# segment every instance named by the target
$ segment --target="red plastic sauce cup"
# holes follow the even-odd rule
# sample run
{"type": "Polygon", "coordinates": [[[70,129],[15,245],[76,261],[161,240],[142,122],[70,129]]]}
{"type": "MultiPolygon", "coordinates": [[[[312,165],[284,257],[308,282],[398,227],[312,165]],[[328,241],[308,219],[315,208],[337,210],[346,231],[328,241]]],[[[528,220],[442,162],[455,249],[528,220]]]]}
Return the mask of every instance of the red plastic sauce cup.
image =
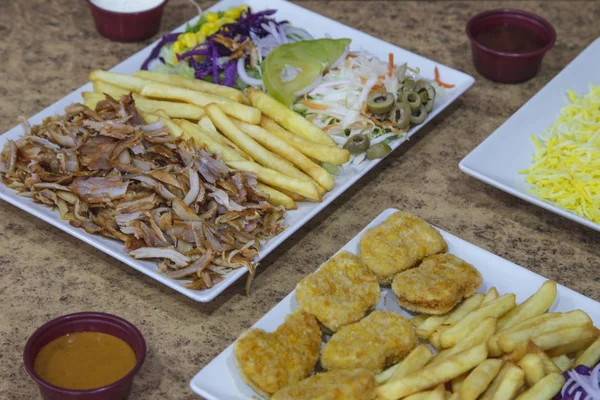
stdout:
{"type": "Polygon", "coordinates": [[[48,322],[34,332],[25,345],[24,356],[24,362],[27,372],[37,383],[43,400],[124,400],[128,398],[132,385],[134,377],[144,362],[146,354],[146,343],[140,331],[129,322],[119,317],[109,314],[93,312],[83,312],[63,316],[48,322]],[[87,331],[106,333],[117,337],[125,341],[134,351],[137,361],[133,369],[123,378],[107,386],[88,390],[72,390],[56,387],[42,380],[34,371],[34,362],[40,350],[52,340],[70,333],[87,331]]]}
{"type": "Polygon", "coordinates": [[[483,12],[471,18],[467,23],[466,32],[471,42],[472,55],[474,66],[480,74],[493,81],[504,83],[519,83],[533,78],[539,70],[544,55],[554,44],[556,40],[556,32],[550,23],[542,17],[525,11],[509,9],[500,9],[483,12]],[[499,51],[489,48],[478,42],[476,38],[478,34],[498,25],[516,25],[534,32],[545,43],[542,47],[530,52],[520,53],[499,51]]]}
{"type": "Polygon", "coordinates": [[[165,0],[159,5],[149,9],[137,12],[118,12],[105,9],[88,0],[97,30],[103,36],[113,41],[126,42],[132,42],[144,40],[156,34],[159,30],[164,6],[168,0],[165,0]]]}

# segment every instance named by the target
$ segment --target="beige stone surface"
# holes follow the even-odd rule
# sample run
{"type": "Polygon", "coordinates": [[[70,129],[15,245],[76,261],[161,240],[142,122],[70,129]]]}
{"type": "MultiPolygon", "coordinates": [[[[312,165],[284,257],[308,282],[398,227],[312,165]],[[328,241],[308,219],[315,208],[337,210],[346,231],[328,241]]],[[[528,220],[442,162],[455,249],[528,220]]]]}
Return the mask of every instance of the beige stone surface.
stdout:
{"type": "MultiPolygon", "coordinates": [[[[210,304],[196,303],[7,203],[0,202],[0,399],[34,399],[38,391],[22,365],[22,349],[29,335],[40,325],[60,315],[80,311],[101,311],[120,315],[138,326],[148,342],[148,357],[135,382],[132,399],[195,399],[188,385],[192,376],[294,288],[296,283],[334,253],[383,210],[389,207],[403,208],[460,237],[600,301],[600,234],[474,180],[459,171],[457,163],[561,70],[598,35],[597,25],[600,9],[595,2],[554,1],[502,2],[496,1],[392,2],[364,1],[300,1],[303,6],[375,36],[475,76],[476,85],[414,137],[284,243],[262,263],[250,296],[246,297],[242,280],[210,304]],[[526,9],[546,17],[555,27],[559,37],[554,48],[547,54],[539,75],[527,83],[515,85],[494,84],[475,73],[464,28],[469,17],[480,11],[507,6],[526,9]]],[[[15,125],[17,115],[31,116],[86,82],[88,72],[94,68],[109,68],[151,42],[118,45],[97,35],[85,0],[0,0],[0,133],[15,125]]],[[[169,31],[193,16],[196,10],[185,0],[171,0],[166,7],[162,30],[169,31]]]]}

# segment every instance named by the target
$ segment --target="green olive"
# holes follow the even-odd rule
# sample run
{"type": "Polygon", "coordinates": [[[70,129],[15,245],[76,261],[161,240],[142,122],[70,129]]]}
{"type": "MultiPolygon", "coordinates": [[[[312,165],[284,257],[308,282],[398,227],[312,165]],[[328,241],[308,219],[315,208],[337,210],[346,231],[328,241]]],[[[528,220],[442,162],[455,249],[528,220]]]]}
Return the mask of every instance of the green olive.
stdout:
{"type": "Polygon", "coordinates": [[[426,118],[428,114],[426,110],[425,106],[422,105],[419,109],[411,114],[410,118],[410,122],[415,125],[421,124],[426,118]]]}
{"type": "Polygon", "coordinates": [[[426,104],[425,102],[425,108],[428,113],[430,113],[432,111],[434,102],[433,100],[428,100],[426,104]]]}
{"type": "Polygon", "coordinates": [[[390,113],[390,121],[394,123],[398,129],[407,129],[410,123],[411,113],[410,107],[408,104],[401,102],[397,102],[395,106],[390,113]]]}
{"type": "Polygon", "coordinates": [[[392,151],[391,147],[386,143],[382,142],[374,145],[369,148],[366,153],[366,157],[370,160],[382,158],[392,151]]]}
{"type": "Polygon", "coordinates": [[[406,79],[404,82],[403,89],[401,90],[406,91],[413,91],[413,90],[415,86],[415,81],[411,79],[406,79]]]}
{"type": "Polygon", "coordinates": [[[422,104],[421,99],[417,93],[412,91],[407,91],[403,92],[401,97],[401,101],[409,105],[411,109],[411,111],[415,111],[419,109],[421,105],[422,104]]]}
{"type": "Polygon", "coordinates": [[[351,136],[345,144],[343,149],[347,149],[352,154],[360,154],[365,152],[369,148],[370,144],[370,140],[366,135],[362,134],[357,134],[352,136],[351,136]]]}
{"type": "Polygon", "coordinates": [[[336,165],[330,164],[325,162],[321,164],[322,168],[324,169],[332,175],[336,175],[339,174],[339,167],[336,165]]]}
{"type": "Polygon", "coordinates": [[[428,100],[428,95],[426,91],[420,91],[422,92],[418,92],[419,98],[420,96],[421,102],[422,104],[426,104],[428,100]]]}
{"type": "Polygon", "coordinates": [[[367,103],[367,107],[370,113],[375,114],[381,114],[389,112],[393,108],[394,104],[394,96],[390,93],[378,92],[374,92],[368,96],[367,103]]]}

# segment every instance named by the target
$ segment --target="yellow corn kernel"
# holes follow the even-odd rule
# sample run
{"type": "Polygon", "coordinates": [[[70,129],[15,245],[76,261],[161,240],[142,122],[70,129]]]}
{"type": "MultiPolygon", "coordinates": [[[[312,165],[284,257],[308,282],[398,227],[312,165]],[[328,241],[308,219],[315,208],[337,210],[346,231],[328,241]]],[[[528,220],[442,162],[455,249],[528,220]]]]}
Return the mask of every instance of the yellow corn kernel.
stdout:
{"type": "Polygon", "coordinates": [[[196,36],[194,33],[188,32],[190,33],[186,33],[179,35],[178,40],[179,41],[181,41],[186,49],[189,49],[194,47],[198,44],[196,36]]]}
{"type": "Polygon", "coordinates": [[[239,8],[234,8],[226,11],[225,10],[224,16],[232,19],[236,20],[240,17],[242,10],[237,9],[239,8]]]}
{"type": "Polygon", "coordinates": [[[235,19],[228,17],[223,17],[217,22],[219,22],[219,26],[223,26],[223,25],[235,23],[236,21],[235,19]]]}
{"type": "Polygon", "coordinates": [[[205,42],[207,37],[199,32],[196,35],[196,40],[198,44],[201,44],[205,42]]]}
{"type": "Polygon", "coordinates": [[[216,13],[212,12],[207,12],[205,15],[206,21],[209,22],[213,22],[217,20],[218,19],[218,15],[216,13]]]}

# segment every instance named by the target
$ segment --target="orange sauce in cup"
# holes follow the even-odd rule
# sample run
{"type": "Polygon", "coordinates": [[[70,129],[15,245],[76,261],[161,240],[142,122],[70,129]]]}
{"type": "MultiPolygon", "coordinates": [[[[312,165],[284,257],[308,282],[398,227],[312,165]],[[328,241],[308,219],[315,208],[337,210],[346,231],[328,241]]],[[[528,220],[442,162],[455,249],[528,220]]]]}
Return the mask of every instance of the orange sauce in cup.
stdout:
{"type": "Polygon", "coordinates": [[[42,379],[52,385],[66,389],[77,390],[84,390],[93,389],[109,385],[119,380],[128,374],[134,367],[136,363],[136,357],[134,351],[125,341],[112,335],[99,332],[76,332],[54,339],[42,348],[35,359],[34,366],[35,373],[42,379]]]}

